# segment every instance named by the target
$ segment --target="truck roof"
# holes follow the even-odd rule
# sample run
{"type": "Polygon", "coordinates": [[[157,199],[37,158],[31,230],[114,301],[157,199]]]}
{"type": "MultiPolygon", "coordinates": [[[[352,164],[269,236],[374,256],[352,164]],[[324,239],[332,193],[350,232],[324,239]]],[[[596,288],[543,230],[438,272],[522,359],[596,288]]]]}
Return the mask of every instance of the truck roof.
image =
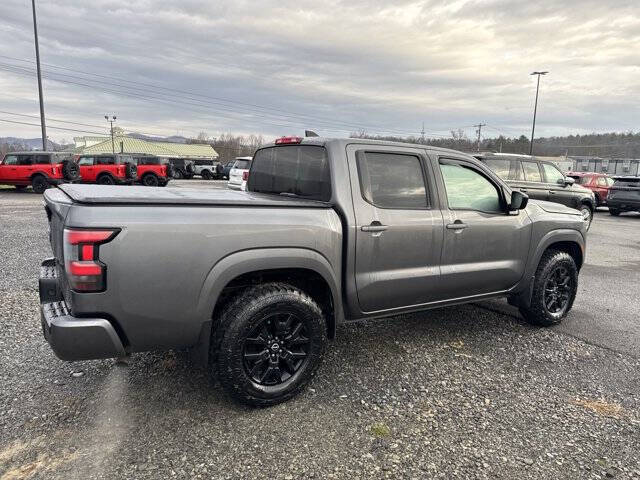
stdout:
{"type": "MultiPolygon", "coordinates": [[[[311,145],[324,146],[328,144],[340,144],[343,146],[359,143],[363,144],[380,145],[386,145],[391,146],[427,149],[442,152],[447,152],[472,156],[468,153],[446,148],[433,146],[426,144],[411,143],[399,142],[361,138],[344,138],[322,137],[300,137],[303,139],[297,144],[306,145],[311,145]]],[[[276,144],[275,141],[264,145],[261,148],[276,146],[282,146],[282,144],[276,144]]],[[[287,146],[292,144],[283,144],[287,146]]]]}

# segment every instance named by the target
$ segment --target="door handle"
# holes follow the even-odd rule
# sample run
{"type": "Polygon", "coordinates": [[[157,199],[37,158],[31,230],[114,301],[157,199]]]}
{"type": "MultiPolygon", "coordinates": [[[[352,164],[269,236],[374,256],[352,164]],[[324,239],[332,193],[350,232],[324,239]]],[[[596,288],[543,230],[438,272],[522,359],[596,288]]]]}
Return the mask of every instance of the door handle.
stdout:
{"type": "Polygon", "coordinates": [[[468,225],[458,220],[454,222],[454,223],[446,225],[446,228],[452,230],[462,230],[468,227],[468,225]]]}
{"type": "Polygon", "coordinates": [[[387,230],[388,226],[380,224],[379,222],[372,222],[370,225],[366,226],[362,226],[361,229],[364,232],[382,232],[387,230]]]}

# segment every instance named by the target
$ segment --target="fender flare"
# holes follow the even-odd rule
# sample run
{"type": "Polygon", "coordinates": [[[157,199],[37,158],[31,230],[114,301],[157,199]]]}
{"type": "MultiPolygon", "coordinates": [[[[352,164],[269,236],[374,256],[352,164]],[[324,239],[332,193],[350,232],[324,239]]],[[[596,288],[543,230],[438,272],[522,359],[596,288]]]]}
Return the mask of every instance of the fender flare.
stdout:
{"type": "Polygon", "coordinates": [[[321,276],[328,285],[331,291],[334,311],[334,320],[329,332],[331,338],[335,333],[335,325],[344,320],[344,314],[342,302],[340,274],[336,275],[334,269],[326,258],[318,252],[310,249],[292,247],[290,248],[264,248],[243,250],[231,254],[219,260],[211,269],[205,279],[200,291],[196,312],[198,318],[210,320],[220,294],[227,284],[241,275],[264,270],[287,269],[304,269],[313,271],[321,276]]]}
{"type": "Polygon", "coordinates": [[[530,260],[525,271],[521,285],[518,289],[518,293],[509,299],[510,303],[519,306],[527,307],[530,305],[533,288],[535,273],[544,252],[552,245],[559,242],[568,242],[577,244],[581,250],[582,256],[582,264],[577,266],[580,268],[584,263],[586,253],[585,249],[586,243],[584,237],[579,231],[571,229],[560,229],[553,230],[544,235],[535,248],[535,250],[529,255],[530,260]]]}

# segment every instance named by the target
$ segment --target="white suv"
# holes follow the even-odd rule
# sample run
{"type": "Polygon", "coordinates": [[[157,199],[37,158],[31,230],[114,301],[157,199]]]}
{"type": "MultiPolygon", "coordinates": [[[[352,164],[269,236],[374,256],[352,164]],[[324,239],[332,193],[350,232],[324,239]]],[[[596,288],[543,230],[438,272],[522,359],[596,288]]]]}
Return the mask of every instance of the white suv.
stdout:
{"type": "Polygon", "coordinates": [[[194,174],[199,175],[206,180],[217,179],[221,177],[222,169],[220,163],[215,161],[209,160],[193,160],[194,174]]]}
{"type": "Polygon", "coordinates": [[[229,174],[228,188],[232,189],[245,191],[252,159],[252,157],[236,157],[236,160],[229,174]]]}

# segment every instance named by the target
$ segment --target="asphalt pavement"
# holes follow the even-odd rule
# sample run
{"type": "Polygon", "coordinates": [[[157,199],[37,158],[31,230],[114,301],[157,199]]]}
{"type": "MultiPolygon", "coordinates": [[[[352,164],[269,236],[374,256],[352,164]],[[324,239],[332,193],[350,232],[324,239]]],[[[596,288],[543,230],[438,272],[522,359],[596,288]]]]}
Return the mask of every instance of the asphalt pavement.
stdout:
{"type": "MultiPolygon", "coordinates": [[[[495,301],[440,309],[382,320],[342,325],[309,389],[297,398],[275,408],[253,409],[233,404],[207,372],[192,366],[185,351],[135,354],[127,366],[106,360],[66,363],[56,358],[42,336],[38,312],[37,281],[39,261],[50,255],[42,198],[34,193],[0,189],[0,480],[24,478],[62,479],[165,478],[283,479],[320,478],[438,478],[447,479],[640,478],[640,359],[637,354],[640,336],[638,281],[640,215],[609,216],[605,209],[595,215],[575,307],[562,325],[549,329],[530,327],[505,302],[495,301]]],[[[193,181],[173,181],[175,187],[224,188],[225,183],[193,181]]]]}

